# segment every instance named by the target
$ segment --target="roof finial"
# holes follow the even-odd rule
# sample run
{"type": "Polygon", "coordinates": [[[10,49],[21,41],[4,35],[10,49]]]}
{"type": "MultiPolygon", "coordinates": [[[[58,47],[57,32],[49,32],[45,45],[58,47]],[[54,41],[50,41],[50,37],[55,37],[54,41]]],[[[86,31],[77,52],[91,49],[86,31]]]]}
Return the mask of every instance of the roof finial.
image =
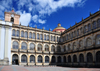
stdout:
{"type": "Polygon", "coordinates": [[[50,31],[51,31],[50,27],[49,30],[50,31]]]}
{"type": "Polygon", "coordinates": [[[74,23],[77,24],[77,22],[74,23]]]}
{"type": "Polygon", "coordinates": [[[82,22],[84,20],[82,16],[82,22]]]}
{"type": "Polygon", "coordinates": [[[90,17],[92,15],[91,11],[90,13],[90,17]]]}
{"type": "Polygon", "coordinates": [[[12,6],[12,12],[14,12],[14,8],[12,6]]]}

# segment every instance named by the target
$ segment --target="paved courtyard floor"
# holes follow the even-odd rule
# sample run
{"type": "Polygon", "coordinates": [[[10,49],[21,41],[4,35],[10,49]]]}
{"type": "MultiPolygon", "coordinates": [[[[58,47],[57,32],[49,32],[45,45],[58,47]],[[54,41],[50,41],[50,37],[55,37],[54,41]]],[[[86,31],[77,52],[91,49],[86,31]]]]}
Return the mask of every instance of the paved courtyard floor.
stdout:
{"type": "Polygon", "coordinates": [[[26,67],[22,66],[0,66],[0,71],[100,71],[100,68],[77,68],[63,67],[54,67],[56,66],[52,67],[53,66],[44,67],[40,66],[42,67],[35,66],[31,67],[24,66],[26,67]]]}

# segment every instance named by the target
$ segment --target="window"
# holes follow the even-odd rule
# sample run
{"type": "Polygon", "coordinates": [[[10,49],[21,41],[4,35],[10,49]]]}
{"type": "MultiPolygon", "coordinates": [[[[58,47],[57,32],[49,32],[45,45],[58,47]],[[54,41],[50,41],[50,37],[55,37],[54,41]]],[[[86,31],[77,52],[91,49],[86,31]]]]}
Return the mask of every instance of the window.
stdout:
{"type": "Polygon", "coordinates": [[[80,35],[83,34],[83,31],[81,26],[80,31],[80,35]]]}
{"type": "Polygon", "coordinates": [[[39,39],[39,33],[37,33],[37,39],[39,39]]]}
{"type": "Polygon", "coordinates": [[[68,44],[68,51],[71,50],[71,46],[72,45],[68,44]]]}
{"type": "Polygon", "coordinates": [[[66,46],[64,44],[64,53],[66,50],[66,46]]]}
{"type": "Polygon", "coordinates": [[[54,63],[56,62],[56,60],[55,56],[52,56],[52,58],[51,62],[54,63]]]}
{"type": "Polygon", "coordinates": [[[88,32],[91,31],[91,26],[92,25],[88,24],[88,32]]]}
{"type": "Polygon", "coordinates": [[[11,21],[12,22],[14,22],[14,18],[12,16],[11,21]]]}
{"type": "Polygon", "coordinates": [[[73,37],[73,31],[72,33],[72,39],[73,37]]]}
{"type": "Polygon", "coordinates": [[[68,39],[68,34],[66,37],[67,41],[68,39]]]}
{"type": "Polygon", "coordinates": [[[21,31],[21,37],[24,37],[24,31],[21,31]]]}
{"type": "Polygon", "coordinates": [[[76,50],[77,49],[76,44],[74,41],[73,46],[73,50],[76,50]]]}
{"type": "Polygon", "coordinates": [[[25,38],[27,38],[28,37],[28,33],[26,31],[25,33],[25,38]]]}
{"type": "Polygon", "coordinates": [[[66,63],[66,56],[64,56],[63,59],[64,63],[66,63]]]}
{"type": "Polygon", "coordinates": [[[96,36],[96,45],[100,44],[100,34],[96,36]]]}
{"type": "Polygon", "coordinates": [[[52,40],[52,34],[51,36],[51,42],[52,40]]]}
{"type": "Polygon", "coordinates": [[[42,51],[42,45],[40,44],[38,44],[38,48],[37,49],[38,51],[42,51]]]}
{"type": "Polygon", "coordinates": [[[57,52],[61,52],[61,47],[59,45],[57,48],[57,52]]]}
{"type": "Polygon", "coordinates": [[[46,40],[46,35],[44,35],[44,40],[46,40]]]}
{"type": "Polygon", "coordinates": [[[51,51],[54,52],[55,52],[55,46],[53,44],[51,47],[51,51]]]}
{"type": "Polygon", "coordinates": [[[60,38],[58,37],[57,37],[57,41],[58,43],[60,38]]]}
{"type": "Polygon", "coordinates": [[[33,33],[33,39],[35,39],[35,33],[33,33]]]}
{"type": "Polygon", "coordinates": [[[47,45],[45,45],[45,51],[49,51],[49,46],[47,45]]]}
{"type": "Polygon", "coordinates": [[[93,29],[96,29],[96,21],[94,21],[93,24],[93,29]]]}
{"type": "Polygon", "coordinates": [[[26,55],[22,55],[21,60],[22,63],[26,63],[27,61],[27,56],[26,55]]]}
{"type": "Polygon", "coordinates": [[[61,63],[61,57],[59,55],[57,58],[58,63],[61,63]]]}
{"type": "Polygon", "coordinates": [[[45,63],[49,63],[49,57],[47,56],[45,56],[45,63]]]}
{"type": "Polygon", "coordinates": [[[12,36],[15,36],[15,29],[13,29],[12,36]]]}
{"type": "Polygon", "coordinates": [[[27,44],[24,42],[22,42],[21,47],[21,49],[25,49],[26,51],[27,47],[27,44]]]}
{"type": "Polygon", "coordinates": [[[69,64],[71,61],[71,56],[69,54],[68,59],[69,64]]]}
{"type": "Polygon", "coordinates": [[[55,40],[55,35],[54,37],[54,42],[55,40]]]}
{"type": "Polygon", "coordinates": [[[87,53],[87,61],[88,63],[92,63],[93,62],[93,58],[92,53],[88,52],[90,53],[87,53]]]}
{"type": "Polygon", "coordinates": [[[47,35],[47,39],[49,42],[49,35],[47,35]]]}
{"type": "Polygon", "coordinates": [[[42,56],[39,55],[38,58],[38,63],[42,63],[42,56]]]}
{"type": "Polygon", "coordinates": [[[44,39],[43,38],[42,34],[40,34],[40,40],[44,39]]]}
{"type": "Polygon", "coordinates": [[[29,34],[29,38],[32,38],[32,33],[30,32],[29,34]]]}
{"type": "Polygon", "coordinates": [[[77,62],[77,56],[75,54],[73,57],[73,62],[77,62]]]}
{"type": "Polygon", "coordinates": [[[99,29],[100,25],[100,19],[98,19],[97,22],[97,26],[99,29]]]}
{"type": "Polygon", "coordinates": [[[100,52],[99,50],[96,54],[96,62],[100,63],[100,52]]]}
{"type": "Polygon", "coordinates": [[[83,41],[81,39],[79,42],[79,48],[82,48],[83,46],[83,41]]]}
{"type": "Polygon", "coordinates": [[[19,45],[17,41],[14,41],[13,44],[13,49],[18,49],[19,47],[19,45]]]}
{"type": "Polygon", "coordinates": [[[91,46],[92,42],[92,41],[89,37],[86,42],[87,44],[87,46],[91,46]]]}
{"type": "Polygon", "coordinates": [[[19,37],[19,30],[17,30],[17,37],[19,37]]]}
{"type": "Polygon", "coordinates": [[[84,55],[82,54],[79,55],[79,60],[81,63],[84,62],[84,55]]]}
{"type": "Polygon", "coordinates": [[[73,37],[76,37],[76,31],[74,31],[73,37]]]}
{"type": "Polygon", "coordinates": [[[79,36],[79,28],[77,31],[77,36],[79,36]]]}
{"type": "Polygon", "coordinates": [[[85,34],[87,30],[87,26],[85,24],[84,28],[84,32],[85,34]]]}
{"type": "Polygon", "coordinates": [[[31,55],[30,57],[30,61],[31,63],[35,63],[35,56],[31,55]]]}
{"type": "Polygon", "coordinates": [[[32,42],[30,45],[30,50],[35,50],[35,46],[32,42]]]}

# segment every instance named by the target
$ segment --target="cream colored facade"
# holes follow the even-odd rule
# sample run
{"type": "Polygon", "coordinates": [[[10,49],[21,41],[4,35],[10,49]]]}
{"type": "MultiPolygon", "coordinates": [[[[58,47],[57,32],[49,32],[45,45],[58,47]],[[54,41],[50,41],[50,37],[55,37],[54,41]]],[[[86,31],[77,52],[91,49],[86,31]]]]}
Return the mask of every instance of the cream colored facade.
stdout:
{"type": "MultiPolygon", "coordinates": [[[[97,12],[93,14],[89,14],[91,15],[85,19],[82,19],[82,21],[78,23],[75,23],[75,25],[66,30],[62,33],[50,31],[51,30],[38,29],[37,27],[33,28],[28,26],[22,26],[20,23],[20,26],[17,22],[19,22],[19,21],[14,18],[17,16],[21,17],[20,16],[14,13],[15,16],[12,16],[13,17],[12,20],[11,18],[12,12],[8,13],[7,14],[11,15],[8,17],[14,24],[12,25],[12,29],[11,46],[11,64],[14,65],[52,65],[69,66],[83,66],[87,67],[94,66],[100,66],[100,11],[97,12]],[[16,22],[14,21],[18,21],[16,22]]],[[[7,20],[5,21],[10,21],[10,20],[9,20],[5,18],[7,20]]]]}

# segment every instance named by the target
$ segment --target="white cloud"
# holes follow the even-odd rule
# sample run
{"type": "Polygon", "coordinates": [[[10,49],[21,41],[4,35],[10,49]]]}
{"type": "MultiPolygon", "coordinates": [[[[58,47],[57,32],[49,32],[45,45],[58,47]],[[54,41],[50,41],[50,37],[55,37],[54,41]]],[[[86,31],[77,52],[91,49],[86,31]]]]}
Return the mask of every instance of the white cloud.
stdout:
{"type": "MultiPolygon", "coordinates": [[[[51,15],[52,13],[57,12],[57,10],[58,10],[64,7],[76,7],[77,6],[79,7],[79,6],[83,6],[86,0],[58,0],[58,1],[54,1],[54,0],[13,0],[16,1],[16,7],[18,8],[16,10],[18,10],[19,11],[20,10],[20,11],[23,11],[25,9],[29,10],[27,12],[29,12],[29,13],[21,13],[21,20],[20,21],[21,21],[21,23],[23,23],[23,25],[27,25],[30,21],[32,17],[32,19],[35,23],[41,23],[41,24],[45,24],[46,23],[46,20],[43,20],[43,19],[46,19],[42,16],[51,15]],[[24,21],[21,21],[21,20],[24,20],[24,21]],[[31,15],[33,16],[31,17],[31,15]],[[26,21],[25,23],[24,21],[26,21]],[[22,19],[22,18],[24,18],[22,19]],[[26,17],[26,18],[25,17],[26,17]],[[26,23],[27,23],[27,24],[26,23]]],[[[12,0],[2,0],[0,1],[0,8],[1,9],[0,12],[3,15],[5,9],[10,9],[11,10],[11,6],[13,6],[13,3],[12,2],[14,2],[12,0]]],[[[15,3],[14,3],[15,4],[15,3]]]]}
{"type": "Polygon", "coordinates": [[[25,13],[25,11],[23,11],[23,13],[20,12],[21,17],[20,15],[20,21],[21,25],[28,26],[29,22],[30,24],[31,18],[31,14],[29,13],[25,13]]]}
{"type": "Polygon", "coordinates": [[[39,23],[44,24],[46,23],[46,20],[39,19],[41,18],[37,15],[34,15],[32,18],[32,19],[35,23],[39,23]]]}
{"type": "Polygon", "coordinates": [[[39,19],[39,23],[44,24],[46,23],[46,20],[43,20],[39,19]]]}

